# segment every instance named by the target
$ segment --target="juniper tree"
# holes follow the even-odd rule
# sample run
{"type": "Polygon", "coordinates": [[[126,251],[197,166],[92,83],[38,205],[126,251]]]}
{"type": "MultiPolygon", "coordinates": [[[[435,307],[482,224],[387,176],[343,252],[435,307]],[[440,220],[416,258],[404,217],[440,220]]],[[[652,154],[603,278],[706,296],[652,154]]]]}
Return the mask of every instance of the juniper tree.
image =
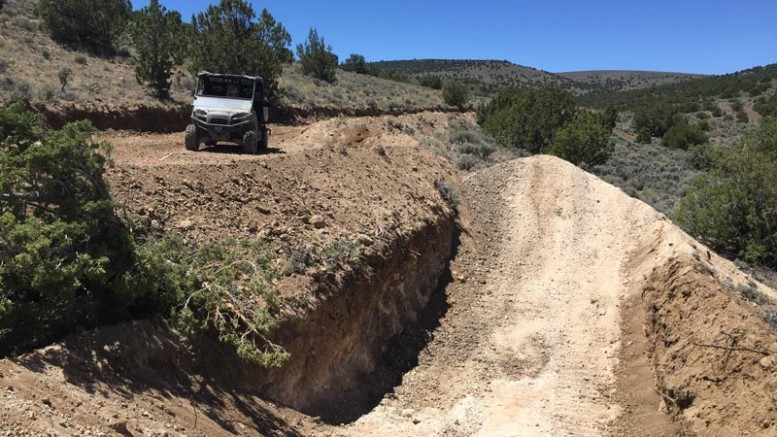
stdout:
{"type": "Polygon", "coordinates": [[[179,52],[183,50],[184,38],[184,28],[180,14],[176,11],[169,11],[156,0],[152,0],[148,6],[135,13],[133,20],[129,27],[129,33],[137,52],[135,59],[135,73],[138,83],[147,84],[153,89],[159,98],[168,98],[171,83],[170,79],[176,58],[180,59],[179,52]]]}
{"type": "Polygon", "coordinates": [[[221,0],[218,5],[210,5],[207,10],[192,17],[191,65],[193,72],[203,69],[221,73],[259,75],[263,77],[268,97],[272,100],[277,98],[278,79],[282,71],[281,60],[288,59],[288,54],[282,55],[290,42],[284,27],[276,22],[267,11],[263,11],[261,21],[257,23],[255,13],[251,5],[243,0],[221,0]]]}
{"type": "Polygon", "coordinates": [[[327,46],[323,37],[319,37],[317,30],[311,27],[307,41],[297,46],[297,55],[301,63],[303,72],[305,74],[330,83],[336,81],[336,69],[338,65],[338,59],[337,55],[333,53],[331,45],[327,46]]]}
{"type": "Polygon", "coordinates": [[[130,0],[39,0],[36,11],[54,39],[66,44],[72,44],[89,50],[98,54],[106,54],[112,52],[115,44],[124,31],[132,13],[132,6],[130,0]]]}

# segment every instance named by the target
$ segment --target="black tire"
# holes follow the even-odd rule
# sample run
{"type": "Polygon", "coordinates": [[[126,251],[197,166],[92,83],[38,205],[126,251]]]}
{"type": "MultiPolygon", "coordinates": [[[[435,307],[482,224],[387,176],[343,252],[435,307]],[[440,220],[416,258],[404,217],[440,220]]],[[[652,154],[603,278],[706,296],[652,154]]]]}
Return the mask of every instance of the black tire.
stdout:
{"type": "Polygon", "coordinates": [[[258,143],[258,150],[263,151],[267,149],[268,147],[268,132],[269,131],[265,130],[260,133],[260,139],[258,143]]]}
{"type": "Polygon", "coordinates": [[[192,151],[198,151],[199,147],[199,142],[197,136],[198,132],[197,131],[197,127],[193,124],[191,124],[186,127],[185,132],[185,149],[192,151]]]}
{"type": "Polygon", "coordinates": [[[243,141],[243,152],[249,154],[257,154],[257,140],[256,135],[254,131],[249,131],[244,134],[243,141]]]}

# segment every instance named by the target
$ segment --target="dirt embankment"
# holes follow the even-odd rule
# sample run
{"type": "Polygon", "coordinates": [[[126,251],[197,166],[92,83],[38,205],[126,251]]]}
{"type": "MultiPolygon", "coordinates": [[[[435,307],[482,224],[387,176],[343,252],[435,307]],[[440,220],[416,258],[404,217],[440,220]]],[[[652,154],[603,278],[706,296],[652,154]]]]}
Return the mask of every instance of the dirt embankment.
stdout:
{"type": "MultiPolygon", "coordinates": [[[[188,153],[177,143],[181,156],[169,157],[144,135],[137,144],[129,136],[116,144],[116,167],[108,174],[114,195],[131,212],[158,229],[199,240],[266,237],[278,246],[277,270],[288,273],[275,284],[285,304],[276,340],[293,354],[286,369],[268,371],[245,365],[215,340],[187,343],[166,327],[140,323],[78,335],[60,345],[0,363],[0,382],[7,400],[0,408],[1,430],[14,435],[46,435],[116,435],[170,435],[297,434],[299,413],[274,406],[270,399],[333,422],[352,419],[355,413],[369,410],[401,377],[388,346],[391,339],[410,331],[445,276],[456,238],[455,205],[441,195],[441,186],[457,191],[456,172],[448,163],[418,145],[409,135],[388,129],[386,120],[377,118],[315,124],[300,128],[298,146],[257,156],[211,152],[188,153]],[[303,253],[316,253],[330,261],[321,264],[303,259],[303,253]]],[[[449,115],[429,114],[429,118],[445,127],[449,115]]]]}
{"type": "MultiPolygon", "coordinates": [[[[192,107],[190,103],[172,102],[167,104],[133,106],[129,107],[118,107],[106,105],[82,104],[48,104],[38,103],[33,106],[41,112],[52,127],[59,128],[70,121],[90,120],[97,129],[130,130],[137,132],[151,132],[158,133],[181,132],[191,123],[190,119],[192,107]]],[[[321,106],[283,106],[271,108],[270,119],[272,123],[290,125],[305,124],[315,120],[325,120],[341,117],[372,117],[413,115],[433,112],[442,113],[458,113],[463,112],[458,108],[446,106],[393,109],[374,106],[353,107],[321,106]]]]}
{"type": "Polygon", "coordinates": [[[642,327],[638,337],[626,347],[644,355],[652,370],[652,387],[659,396],[660,410],[669,414],[677,420],[680,429],[688,435],[731,436],[777,435],[777,334],[765,319],[765,309],[773,311],[774,306],[757,306],[744,295],[766,302],[771,291],[755,283],[734,285],[734,279],[718,268],[707,249],[699,248],[693,255],[679,254],[654,267],[642,287],[641,295],[632,297],[630,317],[642,327]]]}
{"type": "Polygon", "coordinates": [[[90,120],[97,129],[104,130],[108,129],[125,130],[132,130],[140,132],[180,132],[190,123],[191,105],[187,104],[145,105],[130,107],[99,106],[86,104],[58,104],[52,105],[39,103],[34,105],[36,110],[43,114],[49,124],[55,128],[60,128],[67,123],[82,120],[90,120]]]}

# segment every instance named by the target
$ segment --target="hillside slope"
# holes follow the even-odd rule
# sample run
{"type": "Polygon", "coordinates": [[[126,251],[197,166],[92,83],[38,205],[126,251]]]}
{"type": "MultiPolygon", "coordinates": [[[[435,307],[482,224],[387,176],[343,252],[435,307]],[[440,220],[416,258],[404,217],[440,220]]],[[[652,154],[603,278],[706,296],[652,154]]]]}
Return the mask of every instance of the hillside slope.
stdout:
{"type": "MultiPolygon", "coordinates": [[[[116,56],[102,57],[65,47],[53,41],[33,12],[30,3],[20,0],[9,0],[0,13],[0,103],[23,98],[46,112],[53,124],[72,119],[90,118],[99,126],[126,129],[163,131],[182,130],[189,117],[194,80],[186,65],[177,66],[172,77],[171,97],[168,101],[156,98],[149,88],[138,83],[135,77],[131,46],[123,46],[116,56]],[[60,72],[70,71],[64,84],[60,78],[60,72]]],[[[282,121],[295,116],[332,116],[338,113],[353,115],[412,112],[446,108],[439,90],[337,70],[337,82],[331,84],[303,75],[297,64],[284,65],[280,83],[280,96],[278,118],[282,121]]]]}
{"type": "Polygon", "coordinates": [[[676,83],[692,79],[703,77],[703,75],[680,73],[663,72],[641,71],[630,71],[600,70],[598,71],[590,71],[568,72],[554,73],[557,75],[574,81],[578,83],[590,86],[592,91],[612,91],[616,92],[647,88],[663,85],[676,83]]]}

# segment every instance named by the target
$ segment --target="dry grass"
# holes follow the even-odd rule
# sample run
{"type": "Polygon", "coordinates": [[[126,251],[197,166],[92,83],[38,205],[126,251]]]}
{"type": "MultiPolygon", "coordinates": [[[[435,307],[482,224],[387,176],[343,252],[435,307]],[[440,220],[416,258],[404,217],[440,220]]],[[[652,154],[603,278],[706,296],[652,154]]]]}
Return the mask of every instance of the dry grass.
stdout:
{"type": "Polygon", "coordinates": [[[281,103],[288,106],[311,107],[336,107],[342,109],[374,107],[382,111],[411,110],[429,108],[437,108],[446,106],[439,91],[415,85],[397,82],[338,70],[336,83],[331,84],[303,75],[298,64],[284,67],[284,73],[280,80],[281,96],[281,103]]]}
{"type": "MultiPolygon", "coordinates": [[[[130,106],[164,104],[154,97],[147,88],[137,83],[135,79],[133,62],[130,57],[97,57],[63,47],[54,42],[41,28],[39,21],[33,17],[26,3],[11,0],[0,15],[0,68],[5,65],[4,72],[0,81],[0,101],[23,98],[36,102],[50,103],[57,101],[72,102],[80,104],[95,104],[122,107],[130,106]],[[63,94],[58,72],[65,69],[71,71],[63,94]]],[[[172,102],[185,102],[189,97],[192,80],[179,73],[173,77],[172,102]]]]}

